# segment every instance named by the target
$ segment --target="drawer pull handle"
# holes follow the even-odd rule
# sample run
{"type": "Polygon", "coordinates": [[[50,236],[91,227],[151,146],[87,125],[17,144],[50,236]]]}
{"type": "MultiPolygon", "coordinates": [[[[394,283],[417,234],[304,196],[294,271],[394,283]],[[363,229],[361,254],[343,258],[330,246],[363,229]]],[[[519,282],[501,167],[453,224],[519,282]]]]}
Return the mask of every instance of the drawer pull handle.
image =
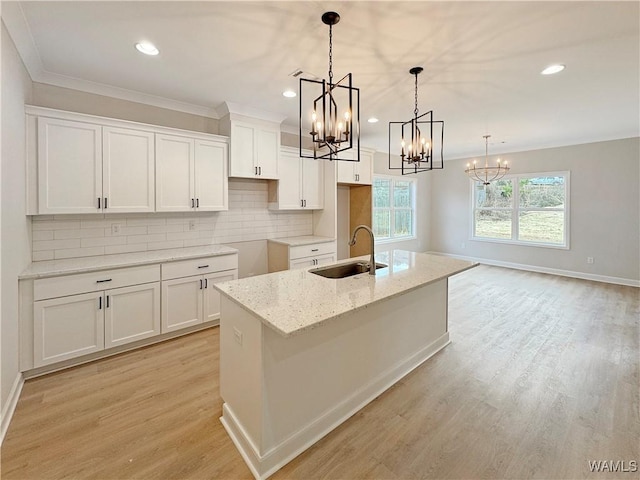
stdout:
{"type": "Polygon", "coordinates": [[[207,268],[210,266],[208,265],[202,265],[197,267],[198,269],[207,268]]]}
{"type": "Polygon", "coordinates": [[[103,283],[112,281],[111,277],[110,279],[98,280],[97,279],[96,283],[103,283]]]}
{"type": "Polygon", "coordinates": [[[310,251],[315,252],[319,251],[319,249],[313,249],[310,251]]]}

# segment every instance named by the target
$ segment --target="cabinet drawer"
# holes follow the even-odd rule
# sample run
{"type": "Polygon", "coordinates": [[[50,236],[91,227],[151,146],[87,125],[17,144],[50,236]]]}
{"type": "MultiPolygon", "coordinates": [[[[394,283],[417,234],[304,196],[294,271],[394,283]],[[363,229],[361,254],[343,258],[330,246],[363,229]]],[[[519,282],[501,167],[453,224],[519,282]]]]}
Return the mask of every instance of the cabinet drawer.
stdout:
{"type": "Polygon", "coordinates": [[[314,244],[291,247],[290,246],[289,255],[290,260],[312,256],[317,256],[330,253],[336,253],[336,242],[326,242],[324,243],[314,244]]]}
{"type": "Polygon", "coordinates": [[[108,270],[40,279],[34,280],[34,300],[40,300],[50,298],[60,297],[83,293],[93,292],[126,286],[160,281],[160,270],[159,265],[148,265],[150,266],[131,267],[113,270],[108,270]]]}
{"type": "Polygon", "coordinates": [[[237,269],[238,265],[238,258],[236,253],[229,255],[225,255],[173,262],[162,264],[162,279],[164,280],[221,271],[237,269]]]}

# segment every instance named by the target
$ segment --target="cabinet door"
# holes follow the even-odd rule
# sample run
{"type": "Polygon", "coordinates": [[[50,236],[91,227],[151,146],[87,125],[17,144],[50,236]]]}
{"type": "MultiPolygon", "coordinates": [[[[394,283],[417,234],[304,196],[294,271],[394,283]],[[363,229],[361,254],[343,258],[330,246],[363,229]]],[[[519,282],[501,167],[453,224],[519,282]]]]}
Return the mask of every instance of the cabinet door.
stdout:
{"type": "Polygon", "coordinates": [[[240,122],[232,122],[230,135],[231,149],[229,163],[229,176],[234,177],[244,177],[255,178],[257,175],[257,168],[255,165],[256,154],[255,150],[256,144],[254,136],[255,130],[254,126],[240,122]]]}
{"type": "Polygon", "coordinates": [[[197,210],[202,211],[211,211],[228,210],[228,179],[227,175],[228,147],[226,143],[200,140],[195,140],[195,193],[197,210]]]}
{"type": "Polygon", "coordinates": [[[220,294],[213,286],[214,283],[237,279],[237,270],[233,270],[229,271],[226,271],[214,273],[204,276],[205,280],[205,287],[203,292],[204,296],[204,302],[203,306],[204,310],[204,321],[210,321],[219,320],[220,316],[220,294]]]}
{"type": "Polygon", "coordinates": [[[304,206],[308,209],[324,209],[324,161],[304,158],[302,161],[303,166],[302,173],[302,197],[305,201],[304,206]]]}
{"type": "Polygon", "coordinates": [[[156,211],[192,211],[195,204],[195,199],[193,183],[194,179],[194,143],[193,139],[177,136],[156,134],[156,211]]]}
{"type": "Polygon", "coordinates": [[[102,299],[103,292],[89,293],[34,302],[34,367],[38,367],[84,355],[104,349],[104,319],[102,299]]]}
{"type": "Polygon", "coordinates": [[[102,198],[102,166],[101,127],[93,124],[42,117],[38,117],[38,213],[43,214],[86,213],[101,213],[97,200],[102,198]]]}
{"type": "Polygon", "coordinates": [[[322,265],[334,263],[336,262],[336,254],[334,253],[330,253],[332,254],[327,254],[316,257],[316,265],[322,265]]]}
{"type": "Polygon", "coordinates": [[[194,276],[162,281],[161,333],[165,333],[201,323],[203,322],[203,296],[202,291],[204,280],[202,275],[194,276]]]}
{"type": "Polygon", "coordinates": [[[307,258],[303,258],[292,260],[290,260],[289,265],[289,269],[306,268],[316,267],[316,264],[313,257],[308,257],[307,258]]]}
{"type": "Polygon", "coordinates": [[[130,129],[103,127],[103,192],[104,202],[103,206],[105,213],[112,212],[154,212],[155,190],[154,162],[155,158],[154,149],[154,133],[130,129]]]}
{"type": "MultiPolygon", "coordinates": [[[[354,166],[357,162],[349,161],[337,161],[337,183],[355,183],[355,179],[354,166]]],[[[341,154],[341,157],[346,158],[353,158],[353,152],[349,151],[341,154]]]]}
{"type": "Polygon", "coordinates": [[[280,178],[278,182],[278,208],[293,210],[302,208],[302,194],[301,187],[302,165],[302,160],[299,156],[288,152],[281,153],[279,161],[280,165],[280,178]]]}
{"type": "Polygon", "coordinates": [[[105,329],[105,348],[113,347],[132,342],[160,334],[160,282],[145,284],[108,290],[105,293],[104,301],[105,329]]]}
{"type": "Polygon", "coordinates": [[[258,178],[269,179],[278,179],[278,160],[280,145],[280,135],[279,131],[265,128],[266,127],[258,127],[256,130],[256,165],[258,168],[258,178]]]}
{"type": "Polygon", "coordinates": [[[356,182],[360,184],[371,185],[372,183],[372,177],[373,155],[368,152],[362,152],[361,150],[360,162],[354,162],[354,170],[356,182]]]}

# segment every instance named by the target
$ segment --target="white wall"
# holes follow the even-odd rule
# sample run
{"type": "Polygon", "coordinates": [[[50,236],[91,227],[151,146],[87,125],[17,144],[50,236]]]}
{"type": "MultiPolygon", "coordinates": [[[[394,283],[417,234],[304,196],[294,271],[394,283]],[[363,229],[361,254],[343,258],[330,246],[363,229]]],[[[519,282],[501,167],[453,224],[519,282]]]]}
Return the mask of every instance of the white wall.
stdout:
{"type": "Polygon", "coordinates": [[[0,324],[1,336],[0,401],[2,416],[2,426],[6,428],[5,419],[10,411],[14,393],[20,379],[18,359],[18,276],[30,262],[31,255],[30,222],[26,216],[25,167],[25,124],[24,103],[31,101],[31,81],[10,37],[2,23],[1,61],[2,79],[1,91],[2,99],[1,121],[2,125],[1,166],[1,204],[2,209],[0,224],[1,243],[0,256],[2,295],[0,324]]]}
{"type": "MultiPolygon", "coordinates": [[[[432,182],[436,182],[444,170],[432,170],[434,171],[423,172],[415,174],[405,175],[406,178],[417,180],[416,193],[416,239],[379,244],[376,248],[377,250],[390,249],[394,248],[420,252],[425,251],[429,249],[429,235],[431,220],[431,188],[432,182]]],[[[388,153],[376,152],[374,156],[374,174],[403,176],[399,170],[393,170],[389,169],[389,157],[388,153]]],[[[399,162],[397,155],[395,159],[399,162]]]]}
{"type": "Polygon", "coordinates": [[[578,272],[587,277],[611,277],[636,281],[640,280],[640,138],[627,139],[500,155],[511,164],[511,173],[527,173],[561,171],[570,171],[570,250],[502,244],[470,240],[470,181],[463,172],[468,159],[447,161],[439,176],[432,181],[430,247],[432,251],[570,272],[578,272]],[[587,264],[586,257],[594,257],[594,264],[587,264]]]}

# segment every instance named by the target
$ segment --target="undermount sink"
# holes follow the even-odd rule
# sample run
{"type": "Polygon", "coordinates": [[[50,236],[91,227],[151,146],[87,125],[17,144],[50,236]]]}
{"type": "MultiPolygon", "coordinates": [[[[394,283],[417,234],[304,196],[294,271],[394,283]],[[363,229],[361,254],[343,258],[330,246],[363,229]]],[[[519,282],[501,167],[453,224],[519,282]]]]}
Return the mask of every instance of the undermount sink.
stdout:
{"type": "MultiPolygon", "coordinates": [[[[355,275],[368,272],[370,267],[370,262],[357,261],[359,262],[354,262],[317,268],[308,271],[311,273],[328,278],[335,279],[344,278],[355,275]]],[[[388,265],[376,262],[376,269],[384,268],[388,265]]]]}

